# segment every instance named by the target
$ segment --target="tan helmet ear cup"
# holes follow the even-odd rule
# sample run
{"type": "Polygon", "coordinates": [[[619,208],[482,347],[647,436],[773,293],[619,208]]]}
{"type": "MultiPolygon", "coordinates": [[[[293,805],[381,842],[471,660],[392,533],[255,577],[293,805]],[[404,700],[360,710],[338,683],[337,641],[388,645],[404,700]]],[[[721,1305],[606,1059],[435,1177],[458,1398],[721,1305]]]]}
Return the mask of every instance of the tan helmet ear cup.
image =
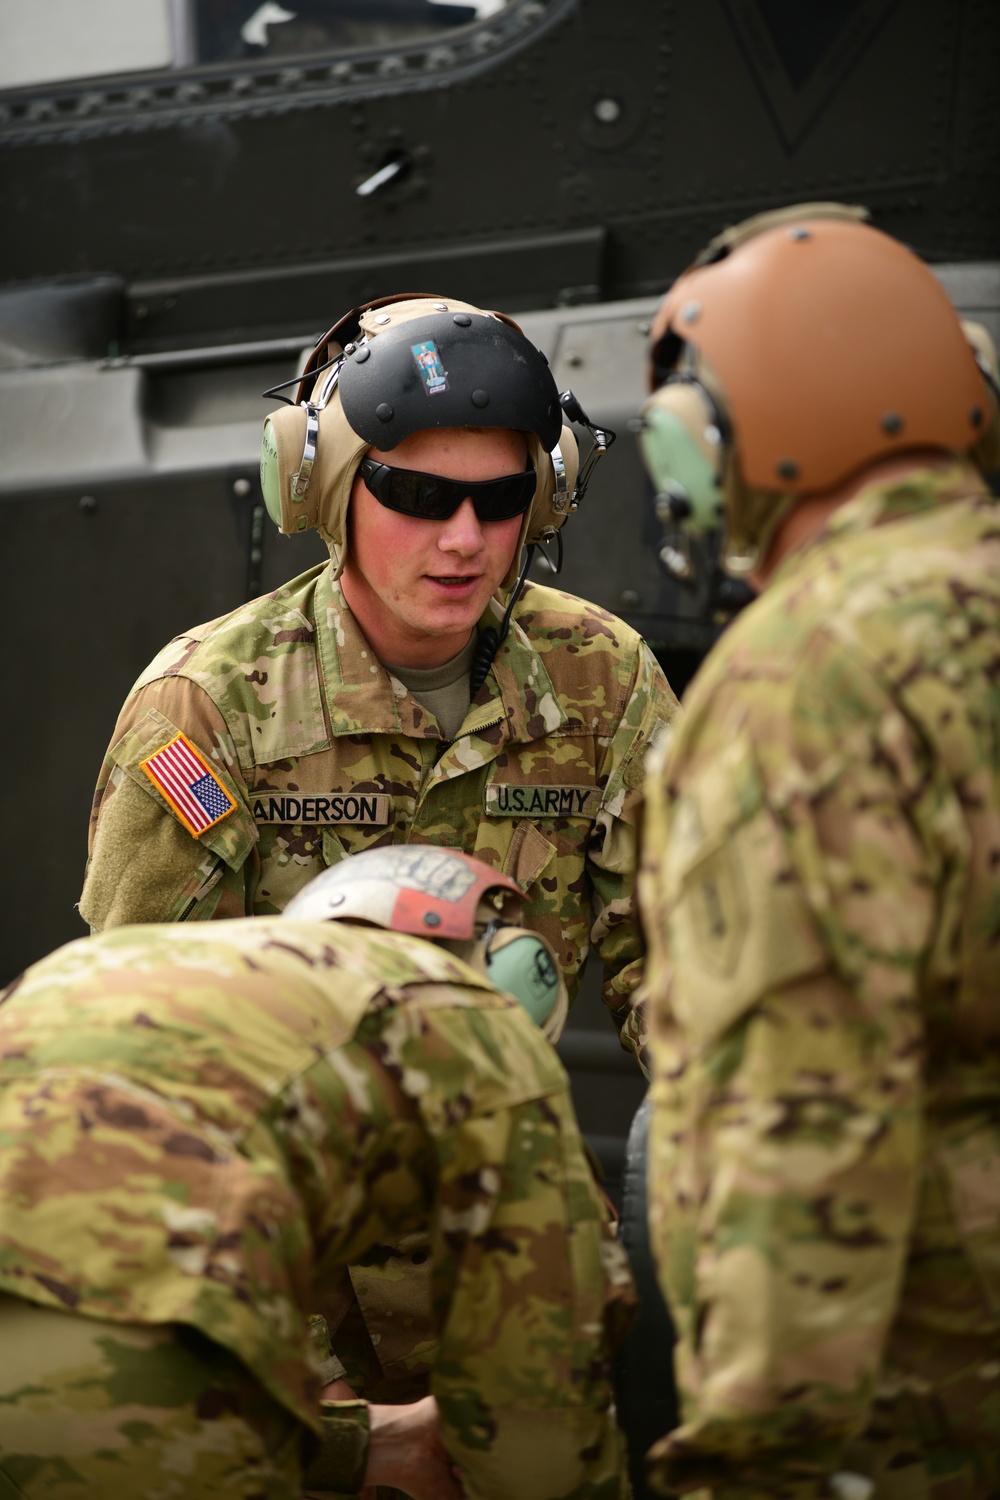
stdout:
{"type": "Polygon", "coordinates": [[[536,475],[536,489],[530,505],[525,513],[510,567],[501,584],[503,590],[510,590],[515,585],[519,572],[523,548],[554,536],[564,523],[570,510],[579,467],[578,446],[572,430],[563,424],[558,446],[564,470],[564,485],[557,486],[555,458],[547,452],[538,437],[532,433],[524,434],[528,448],[528,462],[534,467],[536,475]]]}
{"type": "Polygon", "coordinates": [[[552,535],[561,528],[570,512],[579,469],[579,451],[576,438],[571,428],[563,424],[558,446],[559,453],[550,456],[538,445],[540,457],[535,466],[541,481],[527,513],[524,537],[525,543],[536,542],[552,535]],[[557,466],[561,466],[561,478],[557,471],[557,466]]]}
{"type": "Polygon", "coordinates": [[[279,530],[287,536],[311,528],[318,529],[331,552],[335,579],[342,572],[347,550],[347,510],[355,475],[368,446],[350,427],[335,394],[329,405],[316,412],[318,427],[315,455],[306,487],[297,494],[295,480],[300,473],[306,445],[308,415],[305,406],[283,406],[265,419],[265,437],[262,446],[262,487],[276,483],[280,510],[279,530]],[[271,479],[264,478],[265,465],[270,469],[271,479]]]}
{"type": "Polygon", "coordinates": [[[318,449],[308,485],[300,495],[292,492],[300,470],[306,446],[307,414],[303,407],[286,405],[271,413],[265,419],[261,458],[261,482],[272,516],[277,508],[277,523],[282,534],[290,535],[316,526],[320,468],[322,459],[318,449]]]}

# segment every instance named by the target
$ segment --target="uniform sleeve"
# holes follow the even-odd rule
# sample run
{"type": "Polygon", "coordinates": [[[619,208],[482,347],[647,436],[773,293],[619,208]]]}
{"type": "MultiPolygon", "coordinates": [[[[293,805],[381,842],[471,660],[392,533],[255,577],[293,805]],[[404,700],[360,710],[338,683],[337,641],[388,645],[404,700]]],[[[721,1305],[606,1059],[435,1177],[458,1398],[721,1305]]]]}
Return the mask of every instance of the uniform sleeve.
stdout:
{"type": "Polygon", "coordinates": [[[94,797],[89,834],[89,856],[80,906],[81,914],[95,931],[136,922],[167,922],[241,916],[249,913],[248,879],[256,869],[256,833],[242,775],[224,719],[203,689],[183,677],[163,677],[140,686],[126,702],[103,762],[94,797]],[[235,805],[225,817],[196,836],[142,768],[143,761],[169,744],[180,732],[186,736],[235,805]]]}
{"type": "Polygon", "coordinates": [[[814,685],[799,686],[785,707],[773,682],[736,697],[736,711],[702,713],[697,734],[690,721],[650,781],[641,886],[650,951],[648,991],[654,1010],[654,1116],[651,1137],[651,1230],[663,1288],[677,1319],[684,1423],[653,1449],[654,1468],[669,1493],[708,1487],[715,1500],[815,1497],[837,1493],[847,1441],[864,1423],[905,1263],[920,1177],[922,1023],[916,991],[934,927],[936,870],[927,831],[945,808],[914,734],[877,687],[852,671],[851,692],[834,693],[820,663],[814,685]]]}
{"type": "Polygon", "coordinates": [[[636,909],[637,822],[646,753],[678,711],[677,700],[646,643],[640,642],[635,673],[629,686],[604,769],[609,779],[588,852],[588,869],[593,895],[594,917],[590,940],[606,971],[601,995],[615,1022],[623,1045],[633,1050],[646,1073],[646,1022],[637,992],[643,972],[643,946],[636,909]]]}
{"type": "Polygon", "coordinates": [[[634,1304],[631,1279],[623,1253],[611,1236],[574,1117],[566,1077],[557,1058],[519,1007],[493,992],[431,983],[386,992],[366,1010],[354,1043],[329,1056],[323,1066],[335,1069],[347,1092],[316,1156],[330,1152],[348,1161],[351,1180],[341,1175],[336,1196],[321,1169],[310,1173],[317,1210],[317,1238],[326,1246],[315,1277],[321,1287],[326,1266],[356,1263],[359,1254],[424,1224],[431,1209],[432,1304],[440,1339],[431,1374],[446,1449],[462,1470],[467,1500],[627,1500],[624,1451],[613,1415],[608,1371],[613,1339],[634,1304]]]}
{"type": "Polygon", "coordinates": [[[567,1093],[472,1118],[445,1133],[439,1142],[439,1205],[434,1237],[434,1294],[444,1326],[430,1384],[440,1406],[443,1441],[462,1472],[468,1500],[623,1499],[628,1493],[623,1445],[614,1418],[609,1380],[610,1326],[616,1309],[630,1297],[631,1282],[622,1251],[607,1234],[604,1213],[591,1178],[567,1093]]]}

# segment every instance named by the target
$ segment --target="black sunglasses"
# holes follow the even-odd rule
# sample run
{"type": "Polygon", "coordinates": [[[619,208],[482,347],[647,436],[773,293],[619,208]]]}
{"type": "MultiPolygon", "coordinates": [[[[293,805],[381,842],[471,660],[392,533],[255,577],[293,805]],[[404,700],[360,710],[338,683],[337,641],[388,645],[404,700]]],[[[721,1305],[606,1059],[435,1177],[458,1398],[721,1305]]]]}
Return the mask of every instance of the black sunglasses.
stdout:
{"type": "Polygon", "coordinates": [[[393,467],[365,458],[358,467],[367,488],[383,506],[407,515],[427,520],[443,520],[452,516],[465,498],[471,499],[478,519],[483,522],[505,520],[521,514],[530,506],[536,487],[535,469],[529,468],[521,473],[475,482],[459,480],[393,467]]]}

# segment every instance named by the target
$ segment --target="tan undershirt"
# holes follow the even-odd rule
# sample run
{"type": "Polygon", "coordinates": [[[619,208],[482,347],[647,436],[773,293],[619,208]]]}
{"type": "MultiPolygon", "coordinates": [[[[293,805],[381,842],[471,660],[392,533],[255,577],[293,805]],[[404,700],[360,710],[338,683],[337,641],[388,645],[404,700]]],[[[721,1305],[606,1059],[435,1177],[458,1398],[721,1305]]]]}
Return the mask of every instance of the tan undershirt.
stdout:
{"type": "Polygon", "coordinates": [[[386,670],[399,680],[424,708],[436,717],[449,741],[453,739],[465,716],[470,704],[470,674],[477,643],[475,631],[464,649],[456,657],[436,667],[423,669],[385,664],[386,670]]]}

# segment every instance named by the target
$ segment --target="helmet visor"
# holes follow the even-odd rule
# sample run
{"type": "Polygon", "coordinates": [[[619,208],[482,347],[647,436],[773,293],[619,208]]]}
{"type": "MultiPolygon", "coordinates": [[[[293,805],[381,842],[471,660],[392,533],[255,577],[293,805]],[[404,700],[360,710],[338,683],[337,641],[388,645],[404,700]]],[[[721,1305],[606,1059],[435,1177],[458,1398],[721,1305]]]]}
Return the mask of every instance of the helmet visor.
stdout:
{"type": "Polygon", "coordinates": [[[505,520],[524,513],[530,504],[536,489],[536,475],[533,467],[520,473],[487,480],[472,482],[393,467],[365,457],[358,468],[367,488],[384,507],[419,519],[444,520],[453,514],[465,498],[471,499],[477,516],[481,522],[505,520]]]}

